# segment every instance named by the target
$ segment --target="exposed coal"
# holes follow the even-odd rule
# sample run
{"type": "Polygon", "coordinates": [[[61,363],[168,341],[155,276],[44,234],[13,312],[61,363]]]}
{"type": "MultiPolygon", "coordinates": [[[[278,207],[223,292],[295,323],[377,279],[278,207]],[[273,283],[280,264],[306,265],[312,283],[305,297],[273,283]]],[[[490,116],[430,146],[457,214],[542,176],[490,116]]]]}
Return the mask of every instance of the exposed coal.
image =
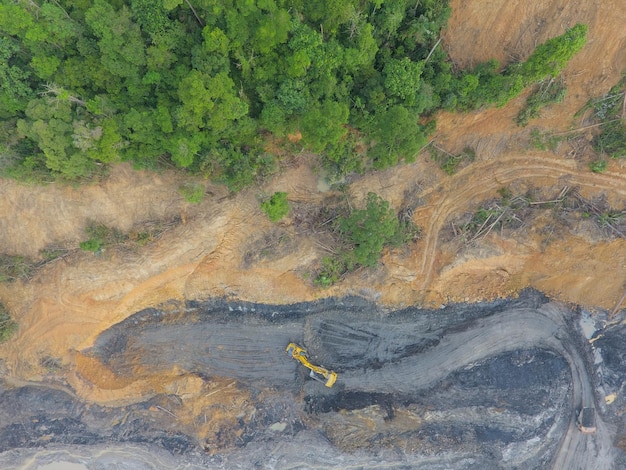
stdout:
{"type": "MultiPolygon", "coordinates": [[[[0,451],[52,445],[89,445],[118,442],[148,442],[179,456],[209,451],[223,466],[227,460],[220,452],[236,448],[250,449],[276,445],[274,439],[295,439],[320,431],[330,448],[353,452],[370,448],[387,449],[395,455],[418,455],[433,457],[445,454],[451,468],[545,468],[560,443],[559,431],[571,421],[573,394],[571,362],[577,349],[584,370],[593,370],[593,354],[574,326],[580,312],[572,311],[559,321],[549,309],[541,313],[548,300],[536,291],[526,290],[517,298],[470,305],[454,304],[438,309],[405,308],[394,312],[356,297],[290,305],[267,305],[222,299],[145,309],[100,334],[92,348],[81,353],[98,359],[120,377],[133,377],[137,370],[154,375],[177,368],[208,383],[215,377],[233,378],[240,390],[247,390],[256,412],[253,420],[235,419],[235,430],[220,429],[209,444],[175,429],[175,420],[161,412],[158,419],[149,411],[177,398],[158,395],[141,403],[122,407],[104,407],[83,403],[68,391],[43,385],[0,389],[0,451]],[[332,390],[310,379],[305,368],[287,356],[283,348],[292,340],[305,347],[311,362],[336,371],[340,376],[332,390]],[[502,322],[512,331],[512,347],[491,351],[488,347],[472,360],[466,359],[483,347],[483,341],[499,335],[502,322]],[[529,324],[529,338],[514,329],[518,320],[529,324]],[[461,347],[474,344],[451,362],[461,347]],[[504,458],[517,464],[501,464],[504,458]]],[[[620,390],[626,376],[625,327],[613,327],[593,344],[602,359],[601,381],[608,390],[620,390]]],[[[504,334],[497,345],[508,339],[504,334]]]]}

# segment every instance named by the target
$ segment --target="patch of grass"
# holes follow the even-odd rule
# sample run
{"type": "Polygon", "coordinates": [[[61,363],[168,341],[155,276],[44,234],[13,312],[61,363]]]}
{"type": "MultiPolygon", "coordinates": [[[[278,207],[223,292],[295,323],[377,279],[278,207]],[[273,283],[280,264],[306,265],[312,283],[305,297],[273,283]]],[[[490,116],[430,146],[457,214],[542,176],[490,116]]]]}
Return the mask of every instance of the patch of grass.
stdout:
{"type": "Polygon", "coordinates": [[[606,236],[613,238],[626,238],[626,209],[618,210],[610,206],[607,202],[605,195],[593,200],[584,199],[577,191],[574,195],[578,204],[578,210],[582,212],[583,217],[594,221],[599,228],[602,229],[606,236]]]}
{"type": "Polygon", "coordinates": [[[140,232],[135,234],[134,241],[140,246],[144,246],[150,243],[155,239],[154,235],[150,232],[146,231],[147,232],[140,232]]]}
{"type": "Polygon", "coordinates": [[[178,191],[184,198],[188,202],[192,204],[199,204],[203,199],[205,193],[205,189],[203,185],[199,183],[186,183],[179,187],[178,191]]]}
{"type": "Polygon", "coordinates": [[[597,136],[594,139],[592,143],[596,151],[600,153],[606,154],[612,158],[626,158],[626,126],[620,121],[613,121],[603,126],[602,133],[597,136]]]}
{"type": "Polygon", "coordinates": [[[247,247],[243,257],[243,267],[247,269],[256,263],[262,260],[274,260],[279,259],[284,256],[297,250],[298,243],[296,239],[290,235],[290,233],[277,227],[269,233],[266,233],[251,242],[247,247]]]}
{"type": "Polygon", "coordinates": [[[0,303],[0,344],[10,339],[13,334],[17,331],[18,325],[10,316],[8,312],[2,303],[0,303]]]}
{"type": "Polygon", "coordinates": [[[114,246],[144,246],[158,239],[163,232],[169,227],[176,225],[181,221],[178,217],[169,221],[146,222],[137,227],[129,233],[125,233],[115,228],[109,227],[103,224],[100,224],[90,221],[84,231],[89,238],[79,244],[81,250],[97,253],[106,248],[114,246]]]}
{"type": "Polygon", "coordinates": [[[51,245],[39,251],[43,259],[43,264],[54,260],[66,254],[68,250],[60,246],[51,245]]]}
{"type": "Polygon", "coordinates": [[[516,124],[523,127],[528,125],[530,119],[539,118],[541,109],[555,103],[561,103],[565,97],[566,89],[562,80],[556,80],[552,78],[542,82],[537,85],[529,97],[527,98],[525,107],[519,112],[516,118],[516,124]]]}
{"type": "Polygon", "coordinates": [[[131,243],[138,246],[145,246],[157,240],[167,229],[177,225],[181,222],[181,217],[176,217],[169,220],[158,220],[145,222],[131,230],[128,235],[126,244],[131,243]]]}
{"type": "Polygon", "coordinates": [[[589,110],[593,110],[593,120],[600,125],[600,132],[592,139],[592,144],[595,151],[601,154],[606,155],[612,158],[622,158],[626,157],[626,124],[624,120],[624,111],[626,104],[626,72],[620,81],[606,94],[598,98],[588,101],[584,107],[575,114],[578,116],[589,110]]]}
{"type": "Polygon", "coordinates": [[[271,222],[277,222],[288,214],[290,209],[289,203],[287,199],[287,193],[283,192],[275,192],[270,198],[266,200],[261,203],[261,207],[271,222]]]}
{"type": "Polygon", "coordinates": [[[599,159],[593,161],[589,164],[590,170],[595,173],[600,173],[604,172],[607,168],[607,161],[605,160],[599,159]]]}
{"type": "Polygon", "coordinates": [[[474,161],[476,155],[474,150],[467,146],[460,154],[454,155],[432,144],[430,145],[429,150],[432,159],[439,164],[439,166],[446,174],[451,175],[457,172],[462,165],[474,161]]]}
{"type": "Polygon", "coordinates": [[[28,257],[3,254],[0,254],[0,282],[11,282],[20,279],[24,280],[30,278],[35,271],[36,263],[28,257]]]}
{"type": "Polygon", "coordinates": [[[58,245],[51,245],[39,251],[42,259],[39,262],[25,256],[0,254],[0,282],[12,282],[19,279],[23,280],[27,280],[33,277],[36,271],[48,263],[68,253],[68,250],[58,245]]]}
{"type": "Polygon", "coordinates": [[[624,212],[620,212],[612,210],[609,210],[598,215],[597,220],[599,225],[604,228],[618,225],[624,218],[626,214],[624,212]]]}
{"type": "Polygon", "coordinates": [[[128,240],[128,236],[117,229],[93,222],[89,222],[85,229],[85,233],[89,238],[84,241],[79,243],[80,248],[84,251],[98,252],[107,247],[120,244],[128,240]]]}
{"type": "Polygon", "coordinates": [[[559,144],[563,141],[565,137],[552,135],[549,131],[544,133],[536,128],[532,130],[530,136],[530,143],[533,148],[544,151],[549,150],[555,152],[557,149],[559,144]]]}
{"type": "Polygon", "coordinates": [[[524,223],[524,216],[532,203],[530,198],[526,195],[520,195],[514,196],[508,188],[501,188],[498,192],[502,198],[493,200],[478,208],[472,215],[470,220],[454,228],[455,235],[460,235],[462,240],[466,243],[470,243],[486,236],[493,231],[503,230],[505,228],[520,228],[524,223]]]}
{"type": "Polygon", "coordinates": [[[526,224],[531,224],[533,219],[543,213],[542,221],[546,222],[539,233],[546,234],[541,244],[547,244],[551,239],[556,238],[565,233],[580,230],[579,221],[584,220],[594,223],[598,230],[594,230],[594,236],[601,235],[604,239],[626,238],[626,209],[617,209],[610,206],[604,196],[589,200],[582,197],[575,187],[564,186],[557,194],[551,194],[531,188],[523,194],[514,195],[507,187],[497,191],[501,197],[485,203],[472,214],[467,214],[451,224],[450,237],[469,244],[483,238],[493,231],[512,230],[522,229],[526,224]]]}
{"type": "Polygon", "coordinates": [[[51,373],[56,373],[62,371],[62,363],[60,359],[49,356],[45,356],[40,359],[40,365],[44,368],[51,373]]]}
{"type": "MultiPolygon", "coordinates": [[[[523,193],[515,193],[510,189],[505,187],[498,190],[499,198],[484,202],[473,214],[467,213],[450,224],[449,240],[455,239],[466,244],[471,244],[487,236],[492,232],[497,232],[506,237],[512,236],[519,237],[527,226],[539,227],[543,246],[565,234],[580,229],[579,223],[583,218],[597,222],[598,215],[609,210],[605,202],[591,202],[583,200],[575,188],[564,186],[558,192],[548,189],[529,188],[523,193]],[[535,219],[539,225],[534,224],[535,219]]],[[[624,229],[620,226],[614,227],[603,231],[607,236],[613,236],[624,229]]]]}
{"type": "Polygon", "coordinates": [[[327,256],[322,259],[322,265],[317,275],[314,280],[314,284],[323,288],[329,287],[338,282],[344,274],[348,272],[347,262],[342,257],[336,256],[327,256]]]}

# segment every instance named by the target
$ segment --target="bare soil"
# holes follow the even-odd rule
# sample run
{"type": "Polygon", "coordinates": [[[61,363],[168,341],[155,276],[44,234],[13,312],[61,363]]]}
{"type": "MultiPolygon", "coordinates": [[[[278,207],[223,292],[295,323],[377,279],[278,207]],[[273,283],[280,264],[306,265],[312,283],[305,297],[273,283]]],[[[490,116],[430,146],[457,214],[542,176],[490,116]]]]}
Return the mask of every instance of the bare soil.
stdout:
{"type": "MultiPolygon", "coordinates": [[[[586,126],[588,116],[573,116],[589,99],[607,93],[626,69],[626,13],[621,0],[566,1],[492,0],[488,2],[452,0],[452,19],[441,43],[460,68],[495,57],[504,63],[526,57],[536,44],[581,21],[589,25],[589,42],[562,74],[568,90],[565,101],[546,110],[527,128],[516,128],[513,119],[525,101],[523,96],[505,107],[464,114],[439,113],[433,142],[452,153],[473,147],[477,159],[452,176],[445,175],[424,151],[416,163],[357,177],[348,190],[355,205],[371,190],[407,212],[422,230],[423,238],[402,249],[386,251],[377,269],[357,271],[329,290],[318,289],[310,280],[322,257],[332,249],[332,237],[303,222],[302,214],[316,214],[329,202],[345,197],[325,187],[312,157],[302,153],[281,175],[266,183],[233,196],[220,186],[201,181],[207,190],[202,204],[188,205],[178,191],[183,179],[172,172],[153,173],[139,172],[118,164],[105,181],[80,187],[57,185],[36,187],[0,180],[0,253],[43,259],[40,251],[52,246],[65,248],[64,256],[46,264],[31,279],[0,284],[0,300],[19,324],[18,334],[0,347],[2,374],[7,383],[56,383],[77,399],[95,406],[124,407],[155,399],[144,412],[161,423],[171,420],[170,405],[159,397],[171,395],[185,400],[186,408],[175,416],[212,450],[238,440],[238,419],[251,419],[250,390],[237,385],[226,368],[210,381],[170,362],[155,370],[134,363],[131,374],[122,372],[89,352],[112,326],[149,307],[176,313],[187,300],[222,298],[279,305],[356,295],[389,309],[415,305],[438,307],[453,302],[475,302],[517,295],[525,287],[535,287],[556,301],[585,306],[592,310],[613,310],[626,288],[626,240],[603,231],[580,215],[566,217],[551,206],[536,210],[517,227],[497,229],[469,243],[454,235],[454,228],[505,187],[519,195],[533,189],[546,198],[567,188],[592,201],[602,197],[614,209],[626,207],[626,162],[610,160],[607,171],[594,175],[587,166],[595,158],[588,144],[595,129],[587,129],[572,140],[563,140],[555,151],[537,151],[530,146],[530,128],[563,133],[586,126]],[[150,222],[180,220],[147,245],[111,247],[96,255],[77,249],[89,220],[130,232],[150,222]],[[259,208],[260,198],[275,191],[285,191],[296,210],[278,224],[271,224],[259,208]],[[210,406],[214,419],[202,415],[210,406]]],[[[385,426],[385,409],[369,408],[359,417],[346,413],[344,419],[385,426]]],[[[425,419],[408,406],[402,413],[404,423],[425,419]]],[[[270,343],[258,354],[269,354],[270,343]]]]}

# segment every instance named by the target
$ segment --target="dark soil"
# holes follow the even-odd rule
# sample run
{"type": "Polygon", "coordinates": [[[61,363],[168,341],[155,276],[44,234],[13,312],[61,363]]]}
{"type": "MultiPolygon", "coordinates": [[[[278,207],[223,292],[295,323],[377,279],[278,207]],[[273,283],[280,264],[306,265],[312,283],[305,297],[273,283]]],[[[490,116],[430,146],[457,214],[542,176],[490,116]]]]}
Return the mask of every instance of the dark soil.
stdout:
{"type": "MultiPolygon", "coordinates": [[[[541,293],[527,289],[517,298],[470,305],[451,305],[434,311],[412,307],[392,312],[360,298],[333,299],[284,306],[249,303],[225,299],[143,310],[102,333],[91,350],[82,352],[97,358],[119,376],[130,376],[138,369],[153,374],[176,367],[209,381],[212,376],[235,378],[239,388],[249,389],[256,411],[256,419],[241,424],[239,438],[231,443],[225,433],[221,449],[211,449],[212,453],[243,447],[250,450],[278,444],[276,439],[299,439],[317,432],[325,436],[331,453],[349,452],[359,462],[358,452],[371,450],[371,446],[396,456],[394,462],[408,464],[419,457],[449,455],[449,468],[524,468],[545,468],[559,442],[553,427],[569,417],[572,379],[568,362],[556,352],[537,346],[505,351],[476,362],[463,365],[440,380],[425,387],[387,393],[358,389],[358,376],[369,377],[378,370],[392,368],[427,354],[455,335],[481,328],[486,318],[515,309],[538,309],[548,301],[541,293]],[[339,372],[339,380],[331,390],[309,379],[304,369],[286,356],[283,348],[292,340],[308,348],[310,360],[339,372]],[[267,429],[279,422],[289,423],[287,430],[278,437],[267,429]],[[356,378],[356,388],[341,382],[350,375],[356,378]]],[[[132,406],[109,408],[81,403],[64,391],[35,386],[0,390],[0,451],[57,444],[90,444],[121,442],[141,442],[154,444],[174,454],[188,454],[202,450],[203,444],[177,430],[170,420],[156,418],[147,410],[167,403],[168,397],[162,395],[132,406]]],[[[626,350],[623,326],[608,330],[595,344],[603,357],[602,382],[606,388],[621,389],[626,372],[626,350]]],[[[576,347],[586,348],[584,340],[575,339],[576,347]]],[[[572,311],[572,325],[579,314],[572,311]]],[[[614,418],[623,433],[623,423],[614,418]]]]}

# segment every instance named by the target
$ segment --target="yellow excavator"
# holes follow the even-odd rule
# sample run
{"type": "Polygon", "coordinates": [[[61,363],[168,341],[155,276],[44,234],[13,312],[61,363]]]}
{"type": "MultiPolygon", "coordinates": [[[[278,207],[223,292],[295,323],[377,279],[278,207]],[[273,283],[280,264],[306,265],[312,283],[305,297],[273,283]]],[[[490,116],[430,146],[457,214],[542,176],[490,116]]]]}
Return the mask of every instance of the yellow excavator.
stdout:
{"type": "Polygon", "coordinates": [[[337,375],[334,371],[330,371],[322,367],[311,364],[308,360],[306,350],[294,343],[289,343],[286,349],[286,351],[293,359],[298,360],[301,364],[310,369],[310,377],[322,383],[327,387],[331,388],[337,379],[337,375]]]}

